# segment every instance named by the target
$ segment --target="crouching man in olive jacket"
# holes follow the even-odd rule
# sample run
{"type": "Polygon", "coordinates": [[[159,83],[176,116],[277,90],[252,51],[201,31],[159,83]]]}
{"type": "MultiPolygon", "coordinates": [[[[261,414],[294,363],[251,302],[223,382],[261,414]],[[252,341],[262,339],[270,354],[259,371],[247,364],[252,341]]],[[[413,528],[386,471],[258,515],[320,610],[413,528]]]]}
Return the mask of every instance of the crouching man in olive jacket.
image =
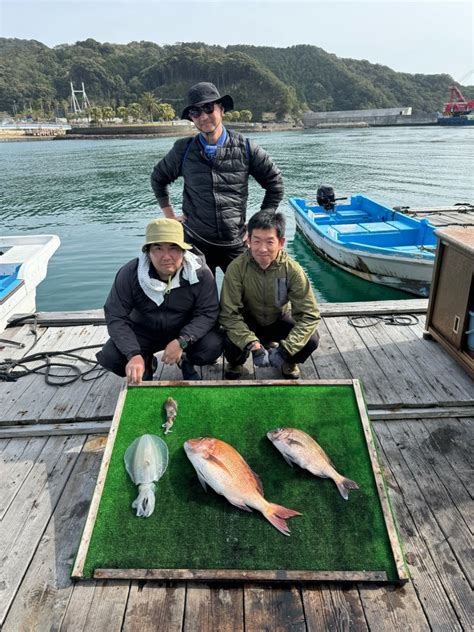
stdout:
{"type": "Polygon", "coordinates": [[[226,379],[239,379],[243,373],[243,365],[252,351],[254,364],[260,367],[272,366],[281,368],[284,377],[298,380],[300,373],[298,364],[304,362],[318,346],[319,336],[316,329],[320,320],[320,315],[316,300],[308,279],[300,265],[283,250],[285,239],[285,219],[283,214],[260,211],[251,218],[248,224],[248,239],[249,249],[231,262],[227,269],[222,286],[220,323],[225,331],[224,354],[229,364],[225,373],[226,379]]]}
{"type": "Polygon", "coordinates": [[[106,322],[110,338],[96,357],[102,366],[120,376],[126,376],[129,383],[135,384],[152,378],[156,363],[155,352],[163,350],[162,361],[166,364],[180,364],[184,380],[196,380],[201,379],[193,364],[204,365],[213,363],[222,353],[222,335],[217,327],[219,305],[215,280],[201,253],[185,242],[182,224],[174,219],[156,219],[147,226],[145,243],[139,256],[123,266],[118,272],[104,308],[106,322]]]}

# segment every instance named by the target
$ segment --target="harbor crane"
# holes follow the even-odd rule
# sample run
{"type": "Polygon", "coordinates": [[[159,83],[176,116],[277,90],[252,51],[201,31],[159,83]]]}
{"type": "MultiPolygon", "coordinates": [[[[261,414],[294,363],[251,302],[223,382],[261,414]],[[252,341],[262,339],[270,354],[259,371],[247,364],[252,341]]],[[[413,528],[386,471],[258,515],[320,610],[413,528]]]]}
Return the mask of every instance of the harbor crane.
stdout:
{"type": "Polygon", "coordinates": [[[457,116],[461,114],[468,114],[474,110],[474,99],[467,101],[463,95],[460,90],[456,85],[452,85],[450,89],[451,90],[449,102],[446,103],[444,107],[443,114],[446,116],[457,116]]]}

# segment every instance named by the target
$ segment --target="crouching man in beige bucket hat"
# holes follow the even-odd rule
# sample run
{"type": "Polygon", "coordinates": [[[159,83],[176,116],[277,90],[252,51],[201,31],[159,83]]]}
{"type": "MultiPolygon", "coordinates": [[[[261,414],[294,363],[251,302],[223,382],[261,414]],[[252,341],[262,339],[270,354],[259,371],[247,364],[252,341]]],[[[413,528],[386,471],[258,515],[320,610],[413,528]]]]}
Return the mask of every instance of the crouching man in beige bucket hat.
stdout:
{"type": "Polygon", "coordinates": [[[202,254],[185,241],[181,223],[172,219],[155,219],[147,225],[145,242],[139,256],[123,266],[118,272],[104,307],[106,322],[110,338],[96,357],[102,366],[120,376],[126,376],[129,383],[135,384],[151,379],[157,364],[154,353],[163,350],[162,361],[166,364],[180,364],[184,380],[197,380],[201,378],[194,365],[204,365],[212,363],[221,355],[223,345],[222,336],[217,327],[219,308],[216,284],[202,254]]]}

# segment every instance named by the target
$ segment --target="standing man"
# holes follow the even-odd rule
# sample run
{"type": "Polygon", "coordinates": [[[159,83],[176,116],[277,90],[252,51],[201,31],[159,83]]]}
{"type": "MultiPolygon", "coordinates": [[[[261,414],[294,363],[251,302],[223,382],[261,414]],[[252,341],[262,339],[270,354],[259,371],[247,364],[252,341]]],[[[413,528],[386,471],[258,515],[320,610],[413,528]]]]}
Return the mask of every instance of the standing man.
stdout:
{"type": "Polygon", "coordinates": [[[187,138],[179,139],[170,151],[154,168],[151,179],[153,189],[164,215],[168,218],[178,219],[184,223],[187,240],[198,247],[205,255],[207,264],[214,274],[217,266],[225,272],[229,263],[244,251],[246,210],[249,174],[266,190],[260,209],[275,212],[283,196],[283,184],[280,171],[261,147],[234,131],[226,130],[222,123],[223,112],[233,110],[233,99],[228,95],[221,96],[213,83],[202,82],[193,86],[188,93],[188,105],[182,113],[181,119],[191,120],[200,132],[191,139],[187,138]],[[177,218],[169,199],[169,185],[179,177],[183,175],[184,183],[182,209],[184,215],[177,218]]]}
{"type": "Polygon", "coordinates": [[[156,364],[155,352],[164,350],[162,361],[166,364],[180,364],[184,380],[199,380],[200,376],[193,366],[211,364],[222,354],[222,336],[217,327],[219,306],[215,281],[201,254],[192,251],[192,246],[185,242],[181,223],[171,219],[156,219],[147,225],[145,243],[139,256],[126,264],[119,270],[104,307],[106,322],[110,338],[96,357],[102,366],[120,376],[126,376],[129,383],[137,384],[144,380],[151,380],[156,364]]]}
{"type": "Polygon", "coordinates": [[[318,346],[319,336],[316,329],[320,320],[320,315],[316,300],[308,279],[301,266],[283,250],[285,239],[285,217],[280,213],[269,213],[262,211],[252,216],[248,224],[249,248],[230,264],[224,278],[221,294],[221,307],[220,322],[225,331],[224,354],[229,363],[225,375],[226,379],[239,379],[243,374],[243,365],[252,351],[255,366],[264,367],[272,366],[281,368],[283,377],[297,380],[300,375],[298,364],[304,362],[318,346]]]}

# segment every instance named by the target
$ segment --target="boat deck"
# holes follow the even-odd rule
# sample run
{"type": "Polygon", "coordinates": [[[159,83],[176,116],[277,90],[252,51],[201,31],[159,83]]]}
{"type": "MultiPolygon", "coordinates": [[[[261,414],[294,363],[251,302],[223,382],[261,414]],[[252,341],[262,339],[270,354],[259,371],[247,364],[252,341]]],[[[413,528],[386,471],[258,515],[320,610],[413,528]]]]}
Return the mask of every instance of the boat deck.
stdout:
{"type": "MultiPolygon", "coordinates": [[[[403,585],[316,583],[216,583],[140,581],[127,580],[72,582],[69,577],[101,462],[107,431],[122,381],[109,373],[94,381],[77,381],[62,387],[47,385],[43,374],[33,374],[14,382],[0,381],[0,626],[3,632],[65,630],[186,630],[241,631],[374,630],[471,630],[473,617],[472,479],[474,383],[437,342],[422,340],[426,299],[373,304],[322,305],[321,346],[301,369],[303,379],[357,378],[362,381],[412,579],[403,585]],[[353,328],[348,321],[351,315],[370,314],[388,315],[397,312],[416,315],[418,323],[394,325],[383,321],[366,328],[353,328]]],[[[85,313],[41,314],[34,324],[27,323],[5,330],[0,337],[27,345],[22,349],[6,345],[0,349],[0,362],[42,351],[50,352],[103,343],[107,337],[101,311],[85,313]]],[[[203,378],[219,380],[223,374],[223,362],[202,369],[203,378]]],[[[180,379],[178,370],[159,364],[156,379],[180,379]]],[[[277,379],[274,369],[252,370],[247,378],[277,379]]],[[[62,359],[58,361],[85,366],[78,358],[62,359]]],[[[93,358],[94,349],[80,353],[93,358]]]]}

